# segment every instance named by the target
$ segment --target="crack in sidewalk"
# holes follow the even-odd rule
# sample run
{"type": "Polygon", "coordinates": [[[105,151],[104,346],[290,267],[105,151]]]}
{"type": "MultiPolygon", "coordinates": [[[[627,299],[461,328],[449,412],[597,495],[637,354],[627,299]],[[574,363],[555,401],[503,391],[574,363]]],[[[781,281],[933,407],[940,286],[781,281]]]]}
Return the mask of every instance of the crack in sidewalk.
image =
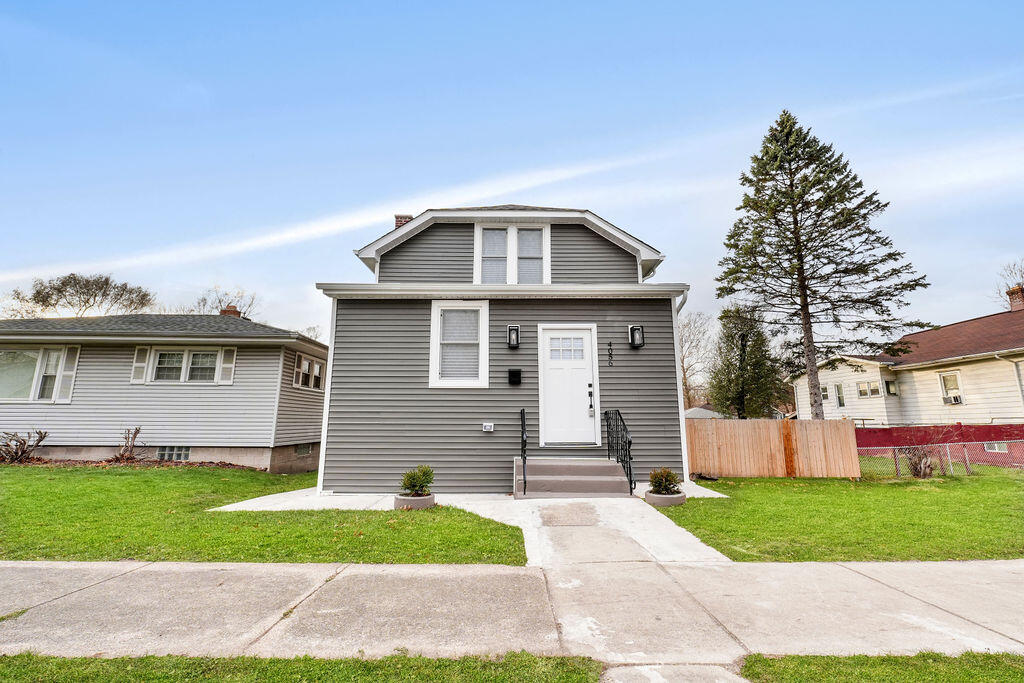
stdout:
{"type": "Polygon", "coordinates": [[[280,617],[242,648],[241,653],[244,654],[249,651],[272,630],[283,621],[291,616],[298,607],[333,580],[350,568],[353,564],[349,563],[343,565],[299,598],[299,600],[286,609],[280,617]]]}
{"type": "Polygon", "coordinates": [[[120,573],[112,575],[81,587],[21,609],[19,611],[23,614],[28,611],[93,587],[112,580],[122,577],[156,563],[153,561],[149,561],[120,573]]]}

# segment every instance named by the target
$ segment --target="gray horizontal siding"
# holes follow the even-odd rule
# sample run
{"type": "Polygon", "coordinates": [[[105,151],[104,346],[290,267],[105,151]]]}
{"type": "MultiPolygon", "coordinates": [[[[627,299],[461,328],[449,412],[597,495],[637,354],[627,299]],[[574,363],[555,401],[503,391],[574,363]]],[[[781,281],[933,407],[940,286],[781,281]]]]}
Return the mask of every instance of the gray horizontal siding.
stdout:
{"type": "Polygon", "coordinates": [[[274,421],[274,401],[280,379],[280,347],[238,348],[234,381],[233,385],[165,384],[129,384],[135,346],[83,345],[71,404],[24,403],[0,403],[0,431],[25,431],[38,428],[49,432],[46,445],[116,445],[124,428],[142,426],[141,440],[151,445],[230,446],[270,446],[274,421]]]}
{"type": "Polygon", "coordinates": [[[585,226],[579,225],[554,225],[551,229],[551,282],[557,284],[638,283],[637,257],[618,246],[585,226]]]}
{"type": "Polygon", "coordinates": [[[293,387],[296,352],[290,349],[283,349],[284,356],[281,377],[281,386],[274,442],[274,446],[293,444],[318,442],[321,437],[324,392],[293,387]]]}
{"type": "Polygon", "coordinates": [[[452,282],[473,283],[473,270],[474,226],[470,224],[435,224],[383,254],[379,261],[378,282],[452,282]]]}
{"type": "Polygon", "coordinates": [[[670,300],[495,300],[490,302],[490,386],[486,389],[428,389],[430,301],[339,301],[324,479],[325,489],[343,492],[388,492],[396,490],[403,471],[424,462],[436,469],[436,491],[510,492],[513,461],[519,452],[519,409],[527,408],[530,455],[605,455],[605,448],[573,449],[538,448],[537,324],[541,323],[596,323],[598,327],[600,401],[602,409],[620,409],[633,435],[637,474],[643,478],[653,466],[681,467],[681,458],[670,300]],[[648,344],[638,351],[628,347],[626,330],[629,323],[644,324],[648,344]],[[507,324],[522,325],[521,348],[510,350],[505,342],[507,324]],[[523,368],[523,384],[511,387],[507,382],[508,368],[523,368]],[[607,342],[613,343],[614,366],[607,366],[607,342]],[[481,432],[482,422],[495,422],[495,433],[481,432]]]}

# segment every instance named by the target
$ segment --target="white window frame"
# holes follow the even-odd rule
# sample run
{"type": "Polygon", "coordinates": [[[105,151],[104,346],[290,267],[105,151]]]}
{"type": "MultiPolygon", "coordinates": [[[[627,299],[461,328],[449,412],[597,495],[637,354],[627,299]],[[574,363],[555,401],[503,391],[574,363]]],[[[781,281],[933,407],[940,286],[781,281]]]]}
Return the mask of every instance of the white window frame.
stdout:
{"type": "Polygon", "coordinates": [[[428,388],[487,388],[489,384],[489,302],[485,300],[432,300],[429,347],[428,388]],[[470,310],[479,310],[479,330],[478,334],[479,352],[478,378],[440,378],[440,361],[441,311],[453,309],[470,310]]]}
{"type": "Polygon", "coordinates": [[[36,351],[38,356],[28,398],[0,398],[0,404],[19,404],[30,403],[53,404],[66,404],[71,402],[75,379],[81,360],[81,345],[48,345],[38,346],[12,345],[0,347],[4,351],[36,351]],[[57,350],[60,354],[53,394],[50,398],[38,398],[41,386],[46,354],[48,350],[57,350]],[[65,368],[68,352],[72,348],[76,349],[76,360],[75,367],[67,372],[65,368]],[[67,399],[59,399],[62,385],[65,381],[70,383],[67,399]]]}
{"type": "Polygon", "coordinates": [[[292,384],[293,388],[321,393],[325,391],[324,386],[326,379],[326,360],[322,359],[306,354],[300,352],[296,352],[296,361],[292,368],[292,384]],[[310,387],[303,386],[296,378],[300,371],[302,360],[306,360],[311,363],[310,376],[310,387]],[[318,364],[321,368],[321,385],[318,389],[312,385],[315,369],[318,364]]]}
{"type": "Polygon", "coordinates": [[[820,396],[823,403],[829,400],[829,393],[827,384],[820,384],[819,388],[820,396]]]}
{"type": "Polygon", "coordinates": [[[153,346],[149,347],[135,347],[132,366],[132,372],[129,376],[129,383],[166,386],[213,386],[233,384],[238,352],[237,347],[189,346],[153,346]],[[189,380],[188,375],[192,356],[196,353],[216,353],[216,363],[213,380],[189,380]],[[161,353],[183,353],[182,367],[177,380],[171,379],[155,379],[157,357],[161,353]],[[147,348],[144,381],[132,380],[135,367],[143,365],[135,362],[140,348],[147,348]],[[225,379],[224,374],[224,352],[228,349],[233,350],[234,364],[228,364],[231,369],[231,379],[225,379]]]}
{"type": "Polygon", "coordinates": [[[879,397],[882,395],[881,384],[879,380],[866,380],[868,381],[857,382],[857,393],[858,399],[867,399],[879,397]],[[861,395],[861,388],[865,386],[867,387],[867,395],[861,395]],[[876,393],[872,393],[873,387],[876,393]]]}
{"type": "Polygon", "coordinates": [[[1005,442],[984,442],[984,451],[991,453],[1008,453],[1008,444],[1005,442]]]}
{"type": "Polygon", "coordinates": [[[838,408],[842,408],[846,407],[844,387],[842,383],[837,383],[833,385],[833,390],[836,400],[836,404],[838,408]]]}
{"type": "Polygon", "coordinates": [[[483,229],[506,230],[506,284],[513,285],[518,283],[518,230],[540,230],[542,234],[542,284],[551,284],[551,259],[550,224],[499,224],[477,223],[474,227],[474,251],[473,284],[482,284],[483,229]]]}
{"type": "Polygon", "coordinates": [[[886,396],[891,396],[896,397],[900,396],[899,383],[897,380],[884,380],[884,387],[886,396]],[[890,393],[890,384],[892,386],[892,390],[890,393]]]}
{"type": "Polygon", "coordinates": [[[943,402],[943,405],[950,406],[965,404],[964,387],[961,374],[959,370],[941,371],[936,373],[937,380],[939,385],[940,395],[940,399],[944,399],[951,396],[947,391],[942,378],[949,375],[954,375],[957,380],[957,395],[960,399],[959,403],[947,403],[943,402]]]}

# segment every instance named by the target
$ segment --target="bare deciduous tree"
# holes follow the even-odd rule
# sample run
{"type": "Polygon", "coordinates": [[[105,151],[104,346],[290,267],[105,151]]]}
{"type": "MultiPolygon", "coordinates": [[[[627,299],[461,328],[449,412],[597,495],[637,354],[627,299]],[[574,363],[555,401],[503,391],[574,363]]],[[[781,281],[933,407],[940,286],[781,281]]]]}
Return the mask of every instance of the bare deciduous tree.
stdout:
{"type": "Polygon", "coordinates": [[[707,371],[710,363],[712,346],[714,341],[711,329],[713,319],[708,314],[696,311],[686,312],[679,323],[680,361],[682,374],[684,409],[704,404],[706,396],[707,371]]]}
{"type": "Polygon", "coordinates": [[[116,281],[109,275],[83,275],[71,273],[67,275],[47,280],[34,279],[30,290],[26,292],[16,288],[11,292],[4,312],[10,317],[24,318],[52,316],[67,316],[80,317],[91,315],[127,314],[141,312],[152,308],[156,302],[155,296],[143,287],[116,281]]]}
{"type": "Polygon", "coordinates": [[[127,463],[136,462],[143,459],[143,457],[148,450],[145,444],[138,439],[141,431],[140,425],[133,428],[126,428],[122,435],[122,444],[119,449],[118,454],[108,459],[108,462],[119,463],[127,463]]]}
{"type": "Polygon", "coordinates": [[[320,341],[323,334],[321,326],[317,325],[313,325],[299,330],[299,333],[313,340],[320,341]]]}
{"type": "Polygon", "coordinates": [[[169,312],[184,314],[197,314],[212,315],[217,314],[228,305],[234,305],[240,312],[243,317],[251,318],[259,313],[262,301],[259,296],[242,288],[237,288],[230,290],[216,285],[205,290],[191,303],[171,308],[169,312]]]}
{"type": "Polygon", "coordinates": [[[1024,256],[1016,261],[1006,263],[1001,268],[998,274],[999,282],[995,294],[994,299],[999,302],[1002,306],[1008,310],[1010,309],[1010,302],[1006,291],[1017,286],[1024,286],[1024,256]]]}

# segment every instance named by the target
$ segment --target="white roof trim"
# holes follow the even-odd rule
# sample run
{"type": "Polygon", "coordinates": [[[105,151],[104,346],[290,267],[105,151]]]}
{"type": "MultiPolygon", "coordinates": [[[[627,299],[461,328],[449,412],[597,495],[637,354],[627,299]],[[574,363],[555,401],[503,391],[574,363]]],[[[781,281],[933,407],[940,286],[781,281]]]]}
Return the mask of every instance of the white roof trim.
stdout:
{"type": "Polygon", "coordinates": [[[484,299],[599,298],[670,298],[678,296],[688,291],[689,285],[682,283],[632,284],[544,285],[407,284],[397,283],[368,284],[364,283],[317,283],[316,287],[332,298],[371,299],[484,299]]]}
{"type": "Polygon", "coordinates": [[[321,354],[325,353],[328,347],[323,343],[303,337],[295,338],[248,336],[244,337],[218,336],[145,335],[129,334],[120,335],[107,333],[94,335],[75,333],[62,334],[51,332],[40,333],[27,332],[16,334],[0,334],[0,343],[13,345],[46,343],[73,344],[150,344],[174,346],[196,344],[245,347],[252,346],[281,346],[302,350],[309,350],[321,354]]]}
{"type": "Polygon", "coordinates": [[[588,210],[551,210],[538,211],[509,209],[505,210],[456,210],[427,210],[402,226],[383,235],[355,253],[371,271],[375,271],[379,259],[382,254],[414,236],[431,225],[438,222],[463,223],[490,222],[564,224],[583,224],[617,245],[633,254],[639,259],[644,277],[651,276],[666,256],[657,250],[588,210]]]}

